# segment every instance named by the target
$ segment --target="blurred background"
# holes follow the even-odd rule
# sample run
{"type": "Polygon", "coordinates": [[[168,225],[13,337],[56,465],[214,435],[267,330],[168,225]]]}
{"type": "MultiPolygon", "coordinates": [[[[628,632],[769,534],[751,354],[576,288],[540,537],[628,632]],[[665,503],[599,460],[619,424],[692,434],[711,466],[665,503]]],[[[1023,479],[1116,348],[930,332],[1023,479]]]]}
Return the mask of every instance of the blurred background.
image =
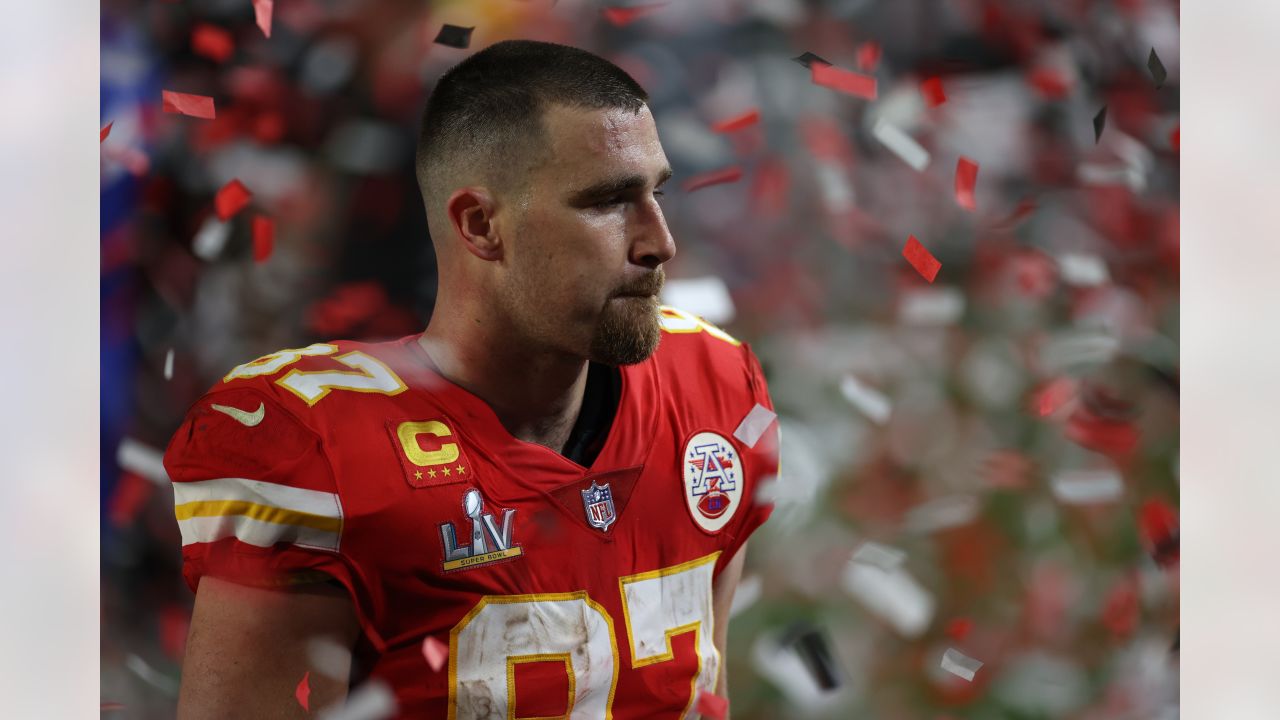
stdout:
{"type": "Polygon", "coordinates": [[[728,642],[733,718],[1173,718],[1178,716],[1179,180],[1179,3],[1160,0],[674,0],[664,3],[527,0],[278,0],[263,18],[250,0],[103,1],[101,13],[101,211],[101,695],[105,717],[172,717],[192,597],[180,577],[180,542],[160,453],[189,405],[232,366],[272,351],[335,338],[390,339],[423,329],[434,305],[435,266],[412,165],[419,114],[438,75],[471,52],[506,38],[540,39],[583,47],[615,61],[645,86],[674,175],[663,204],[680,253],[668,266],[667,303],[701,314],[751,344],[763,363],[783,429],[782,477],[768,489],[776,514],[753,540],[728,642]],[[877,79],[874,100],[815,84],[811,72],[825,64],[877,79]],[[214,119],[163,112],[164,90],[213,97],[214,119]],[[942,264],[931,283],[903,256],[911,235],[942,264]],[[435,42],[443,24],[474,28],[466,49],[435,42]],[[249,196],[239,203],[220,189],[237,179],[249,196]],[[978,167],[971,197],[961,167],[978,167]],[[722,170],[728,182],[696,182],[722,170]]]}

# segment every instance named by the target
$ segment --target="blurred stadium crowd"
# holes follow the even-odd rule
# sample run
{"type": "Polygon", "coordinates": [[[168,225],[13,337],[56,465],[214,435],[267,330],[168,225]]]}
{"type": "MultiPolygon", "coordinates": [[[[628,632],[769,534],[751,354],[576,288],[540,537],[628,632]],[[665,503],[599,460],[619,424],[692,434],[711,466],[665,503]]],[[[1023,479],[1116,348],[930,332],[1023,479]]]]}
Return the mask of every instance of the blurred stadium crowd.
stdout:
{"type": "Polygon", "coordinates": [[[735,607],[728,660],[733,718],[1176,718],[1178,713],[1178,107],[1178,2],[1173,0],[686,0],[605,5],[594,0],[277,0],[263,24],[251,0],[103,0],[102,10],[102,217],[102,694],[104,717],[171,718],[192,597],[180,577],[180,539],[159,455],[189,404],[232,366],[272,351],[334,338],[387,339],[422,330],[432,309],[435,265],[412,167],[419,114],[437,76],[472,50],[513,37],[583,46],[618,63],[645,86],[675,176],[663,204],[680,253],[668,267],[667,303],[699,313],[751,344],[763,362],[783,427],[782,476],[769,490],[778,510],[754,539],[735,607]],[[874,100],[815,84],[813,68],[826,63],[876,79],[874,100]],[[163,90],[213,97],[213,120],[163,111],[163,90]],[[942,264],[931,283],[903,257],[910,235],[942,264]],[[435,42],[443,24],[473,28],[467,50],[435,42]],[[961,156],[978,167],[971,200],[956,178],[961,156]],[[235,179],[250,193],[242,209],[218,191],[235,179]],[[720,170],[730,182],[687,182],[720,170]]]}

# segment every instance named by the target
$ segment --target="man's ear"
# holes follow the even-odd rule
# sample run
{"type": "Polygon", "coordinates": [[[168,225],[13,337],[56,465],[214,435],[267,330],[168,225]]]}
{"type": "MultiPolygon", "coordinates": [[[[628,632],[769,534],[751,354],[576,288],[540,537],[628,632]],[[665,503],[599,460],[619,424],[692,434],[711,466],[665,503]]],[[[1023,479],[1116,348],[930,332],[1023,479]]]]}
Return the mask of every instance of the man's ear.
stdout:
{"type": "Polygon", "coordinates": [[[484,260],[499,260],[502,256],[502,245],[493,220],[496,205],[493,196],[487,188],[475,186],[456,189],[446,201],[446,212],[455,233],[470,253],[484,260]]]}

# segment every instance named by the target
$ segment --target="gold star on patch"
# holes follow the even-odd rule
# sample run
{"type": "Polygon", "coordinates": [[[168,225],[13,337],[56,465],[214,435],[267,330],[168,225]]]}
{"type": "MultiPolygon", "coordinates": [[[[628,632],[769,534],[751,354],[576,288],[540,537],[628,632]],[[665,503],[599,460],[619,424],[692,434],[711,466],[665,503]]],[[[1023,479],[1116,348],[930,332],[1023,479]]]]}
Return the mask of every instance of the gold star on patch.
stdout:
{"type": "Polygon", "coordinates": [[[445,466],[442,470],[445,476],[450,476],[451,472],[450,468],[446,467],[445,466]]]}
{"type": "Polygon", "coordinates": [[[418,479],[422,479],[423,475],[421,471],[415,471],[415,478],[418,479]]]}
{"type": "Polygon", "coordinates": [[[464,466],[459,465],[455,468],[459,474],[464,474],[466,470],[464,466]]]}
{"type": "Polygon", "coordinates": [[[436,476],[436,472],[434,469],[430,469],[429,468],[428,473],[431,478],[435,478],[436,476]]]}

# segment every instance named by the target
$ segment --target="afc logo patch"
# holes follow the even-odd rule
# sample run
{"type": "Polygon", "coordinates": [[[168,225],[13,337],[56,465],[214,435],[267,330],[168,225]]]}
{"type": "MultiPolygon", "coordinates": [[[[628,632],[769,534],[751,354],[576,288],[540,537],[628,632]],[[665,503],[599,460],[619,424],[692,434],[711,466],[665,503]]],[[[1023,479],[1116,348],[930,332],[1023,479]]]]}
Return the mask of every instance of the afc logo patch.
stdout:
{"type": "Polygon", "coordinates": [[[728,439],[714,432],[704,431],[696,433],[685,443],[682,460],[685,501],[690,514],[697,527],[710,534],[718,533],[733,517],[742,501],[743,476],[739,453],[728,439]]]}

